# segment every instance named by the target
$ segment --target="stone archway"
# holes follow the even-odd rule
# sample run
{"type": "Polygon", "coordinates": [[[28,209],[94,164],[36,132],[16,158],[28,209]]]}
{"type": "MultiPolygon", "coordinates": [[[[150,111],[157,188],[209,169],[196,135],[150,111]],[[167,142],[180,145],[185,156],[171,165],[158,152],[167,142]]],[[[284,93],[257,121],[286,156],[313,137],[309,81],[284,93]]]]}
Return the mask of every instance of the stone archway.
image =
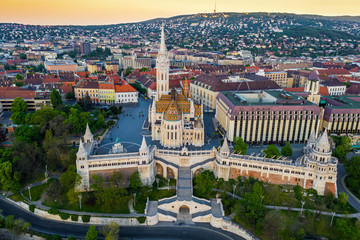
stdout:
{"type": "Polygon", "coordinates": [[[179,211],[177,216],[177,220],[180,221],[185,222],[192,221],[192,217],[190,213],[190,208],[188,206],[184,205],[182,205],[181,207],[180,205],[179,211]]]}
{"type": "Polygon", "coordinates": [[[175,174],[172,168],[168,167],[167,168],[167,176],[168,178],[172,178],[175,179],[175,174]]]}
{"type": "Polygon", "coordinates": [[[201,168],[197,169],[194,173],[194,177],[203,172],[204,170],[204,168],[201,168]]]}
{"type": "Polygon", "coordinates": [[[158,175],[163,176],[164,174],[164,169],[162,165],[158,163],[156,163],[156,175],[158,175]]]}

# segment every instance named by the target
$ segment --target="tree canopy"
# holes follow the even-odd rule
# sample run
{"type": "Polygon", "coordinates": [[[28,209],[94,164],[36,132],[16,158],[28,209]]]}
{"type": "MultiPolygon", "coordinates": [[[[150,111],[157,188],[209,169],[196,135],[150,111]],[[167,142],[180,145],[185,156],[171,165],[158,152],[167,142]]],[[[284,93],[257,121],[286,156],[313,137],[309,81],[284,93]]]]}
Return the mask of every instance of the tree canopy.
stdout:
{"type": "Polygon", "coordinates": [[[53,106],[55,109],[58,106],[63,104],[61,95],[60,94],[57,89],[53,88],[50,95],[50,99],[53,106]]]}
{"type": "Polygon", "coordinates": [[[239,154],[244,155],[247,153],[247,145],[241,137],[236,137],[234,140],[234,145],[235,143],[234,149],[234,153],[235,153],[239,154]]]}
{"type": "Polygon", "coordinates": [[[286,142],[285,145],[281,150],[281,155],[286,156],[291,156],[293,155],[293,151],[289,142],[286,142]]]}
{"type": "Polygon", "coordinates": [[[264,152],[266,158],[276,158],[280,156],[281,156],[280,150],[275,146],[277,145],[268,145],[266,150],[265,148],[263,151],[263,154],[264,152]]]}

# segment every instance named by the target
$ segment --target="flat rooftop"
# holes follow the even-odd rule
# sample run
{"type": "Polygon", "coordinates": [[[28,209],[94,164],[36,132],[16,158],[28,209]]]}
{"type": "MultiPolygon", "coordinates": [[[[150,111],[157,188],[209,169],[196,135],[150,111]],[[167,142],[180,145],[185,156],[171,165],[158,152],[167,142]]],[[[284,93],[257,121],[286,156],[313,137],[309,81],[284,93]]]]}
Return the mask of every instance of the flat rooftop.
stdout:
{"type": "Polygon", "coordinates": [[[314,105],[310,102],[301,97],[289,92],[285,91],[277,91],[271,90],[269,91],[261,91],[239,92],[229,91],[221,92],[233,105],[238,106],[248,106],[269,105],[314,105]]]}
{"type": "Polygon", "coordinates": [[[323,96],[323,100],[327,101],[326,102],[327,107],[333,108],[336,109],[343,109],[341,108],[347,109],[360,108],[360,96],[323,96]]]}

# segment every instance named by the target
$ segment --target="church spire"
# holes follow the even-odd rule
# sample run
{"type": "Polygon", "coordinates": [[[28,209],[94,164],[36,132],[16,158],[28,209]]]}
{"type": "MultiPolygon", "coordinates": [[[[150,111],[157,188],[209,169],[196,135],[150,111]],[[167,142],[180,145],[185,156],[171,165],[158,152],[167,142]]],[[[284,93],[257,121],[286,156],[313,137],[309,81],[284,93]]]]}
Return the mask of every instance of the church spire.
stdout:
{"type": "Polygon", "coordinates": [[[165,53],[166,51],[165,38],[164,29],[164,25],[162,25],[161,28],[161,40],[159,53],[165,53]]]}

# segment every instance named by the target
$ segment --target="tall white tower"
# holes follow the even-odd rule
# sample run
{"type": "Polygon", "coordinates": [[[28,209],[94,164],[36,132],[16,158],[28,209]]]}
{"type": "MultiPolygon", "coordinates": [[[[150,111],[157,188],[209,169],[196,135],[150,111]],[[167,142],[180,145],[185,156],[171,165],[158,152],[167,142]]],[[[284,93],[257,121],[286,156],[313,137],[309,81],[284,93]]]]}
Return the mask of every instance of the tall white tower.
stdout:
{"type": "Polygon", "coordinates": [[[161,40],[160,47],[157,58],[156,63],[156,69],[157,73],[156,77],[157,87],[157,91],[156,95],[155,100],[159,100],[163,94],[169,94],[169,66],[170,68],[168,52],[165,45],[165,41],[164,28],[162,25],[161,30],[161,40]]]}

